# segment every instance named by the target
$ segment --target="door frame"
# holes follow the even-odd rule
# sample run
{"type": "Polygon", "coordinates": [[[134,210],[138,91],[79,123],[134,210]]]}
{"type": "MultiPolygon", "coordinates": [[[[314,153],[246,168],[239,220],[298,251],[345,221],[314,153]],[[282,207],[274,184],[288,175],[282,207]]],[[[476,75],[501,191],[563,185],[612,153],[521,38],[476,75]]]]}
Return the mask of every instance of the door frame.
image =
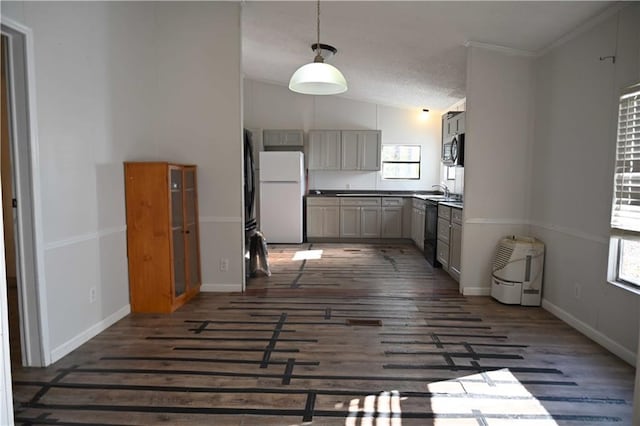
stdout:
{"type": "MultiPolygon", "coordinates": [[[[9,83],[8,94],[11,114],[10,119],[11,146],[15,196],[18,200],[17,210],[16,245],[18,285],[22,355],[23,366],[42,367],[51,364],[51,357],[48,322],[44,259],[44,246],[40,176],[38,133],[36,105],[33,33],[31,29],[2,15],[0,19],[2,35],[7,36],[9,61],[8,78],[9,83]]],[[[0,321],[7,321],[6,314],[0,321]]]]}

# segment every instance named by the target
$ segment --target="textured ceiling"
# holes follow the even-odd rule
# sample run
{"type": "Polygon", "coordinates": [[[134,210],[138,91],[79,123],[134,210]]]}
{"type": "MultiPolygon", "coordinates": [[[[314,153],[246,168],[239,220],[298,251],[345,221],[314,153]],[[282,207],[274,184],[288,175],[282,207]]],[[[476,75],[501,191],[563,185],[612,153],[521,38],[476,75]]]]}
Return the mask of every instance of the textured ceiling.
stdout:
{"type": "MultiPolygon", "coordinates": [[[[354,99],[395,106],[441,109],[446,108],[465,96],[466,68],[466,42],[470,41],[502,46],[534,53],[545,48],[581,24],[600,13],[613,3],[600,1],[536,2],[475,2],[321,1],[321,42],[335,46],[339,52],[328,61],[340,69],[348,81],[349,89],[344,96],[354,99]]],[[[287,85],[291,75],[299,66],[312,61],[314,55],[309,46],[316,41],[316,1],[255,2],[244,1],[242,12],[243,72],[247,78],[287,85]]]]}

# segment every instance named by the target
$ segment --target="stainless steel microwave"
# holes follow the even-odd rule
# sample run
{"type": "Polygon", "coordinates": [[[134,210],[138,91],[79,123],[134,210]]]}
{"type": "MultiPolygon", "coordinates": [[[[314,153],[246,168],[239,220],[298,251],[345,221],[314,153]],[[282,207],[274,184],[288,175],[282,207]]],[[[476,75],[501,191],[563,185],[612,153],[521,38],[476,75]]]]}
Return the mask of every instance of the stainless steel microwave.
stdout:
{"type": "Polygon", "coordinates": [[[442,157],[442,161],[444,165],[451,166],[464,166],[464,150],[465,134],[458,134],[454,136],[450,141],[443,144],[442,157]]]}

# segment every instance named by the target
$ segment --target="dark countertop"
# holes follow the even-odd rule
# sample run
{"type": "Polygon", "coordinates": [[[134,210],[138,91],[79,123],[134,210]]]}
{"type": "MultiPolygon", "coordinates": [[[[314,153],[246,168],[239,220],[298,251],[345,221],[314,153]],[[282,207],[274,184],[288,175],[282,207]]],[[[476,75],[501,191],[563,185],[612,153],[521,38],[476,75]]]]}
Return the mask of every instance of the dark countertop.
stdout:
{"type": "Polygon", "coordinates": [[[458,209],[463,209],[464,207],[463,202],[457,201],[439,201],[439,204],[458,209]]]}
{"type": "Polygon", "coordinates": [[[441,192],[429,191],[387,191],[365,190],[310,190],[306,197],[396,197],[413,198],[434,201],[450,207],[462,209],[464,204],[456,196],[445,198],[441,192]]]}

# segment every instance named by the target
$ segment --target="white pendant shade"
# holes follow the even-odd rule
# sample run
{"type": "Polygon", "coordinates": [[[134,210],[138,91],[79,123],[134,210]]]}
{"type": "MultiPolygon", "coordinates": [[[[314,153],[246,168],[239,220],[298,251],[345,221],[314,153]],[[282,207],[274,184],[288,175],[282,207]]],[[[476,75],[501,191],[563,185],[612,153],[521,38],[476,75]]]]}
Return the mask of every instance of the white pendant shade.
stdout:
{"type": "Polygon", "coordinates": [[[302,66],[292,75],[289,85],[289,89],[298,93],[314,95],[333,95],[342,93],[347,91],[347,83],[342,73],[335,67],[329,64],[322,62],[313,62],[302,66]]]}

